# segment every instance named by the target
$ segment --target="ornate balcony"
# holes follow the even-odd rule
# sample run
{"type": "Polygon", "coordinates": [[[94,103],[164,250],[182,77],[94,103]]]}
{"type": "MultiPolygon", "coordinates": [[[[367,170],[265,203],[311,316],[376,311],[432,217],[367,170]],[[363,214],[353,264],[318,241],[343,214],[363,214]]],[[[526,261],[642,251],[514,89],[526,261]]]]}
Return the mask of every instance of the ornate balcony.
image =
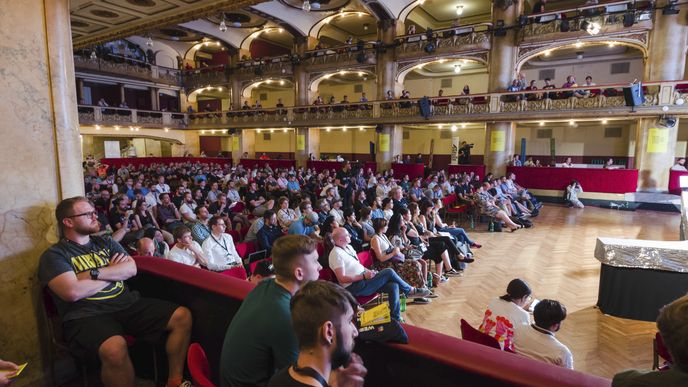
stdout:
{"type": "Polygon", "coordinates": [[[648,1],[623,0],[615,2],[598,5],[585,6],[573,9],[560,10],[527,16],[528,23],[522,30],[521,38],[523,42],[558,39],[565,37],[606,36],[621,34],[626,34],[630,32],[645,31],[652,29],[652,19],[654,11],[648,1]],[[624,26],[632,21],[632,26],[624,26]]]}
{"type": "Polygon", "coordinates": [[[395,39],[397,58],[402,59],[421,58],[429,55],[438,56],[489,50],[491,33],[488,31],[491,27],[491,23],[480,23],[471,25],[450,28],[433,31],[430,35],[426,33],[402,36],[395,39]],[[430,54],[427,50],[428,44],[432,42],[434,45],[433,50],[430,54]]]}
{"type": "Polygon", "coordinates": [[[152,65],[148,63],[128,58],[108,54],[106,58],[98,58],[92,59],[86,56],[74,55],[74,64],[76,70],[109,74],[114,74],[127,77],[178,86],[180,83],[181,79],[179,70],[152,65]]]}
{"type": "Polygon", "coordinates": [[[409,99],[342,104],[205,112],[188,114],[88,106],[79,106],[79,118],[81,124],[98,124],[185,128],[198,129],[277,127],[298,127],[391,124],[406,124],[436,122],[472,122],[502,120],[526,120],[554,118],[639,117],[666,114],[662,107],[670,107],[670,114],[688,114],[688,106],[683,105],[688,95],[688,81],[652,82],[643,84],[644,102],[632,109],[625,104],[623,89],[629,85],[601,85],[582,87],[427,98],[429,109],[421,113],[421,99],[409,99]]]}
{"type": "Polygon", "coordinates": [[[376,64],[376,52],[372,43],[366,43],[361,47],[355,44],[349,45],[339,46],[316,50],[311,50],[306,52],[301,59],[301,63],[307,66],[309,72],[321,72],[329,70],[334,70],[342,68],[349,68],[364,65],[376,64]]]}
{"type": "Polygon", "coordinates": [[[229,81],[229,68],[224,65],[216,66],[183,71],[182,80],[183,78],[182,85],[187,91],[210,85],[226,85],[229,81]]]}

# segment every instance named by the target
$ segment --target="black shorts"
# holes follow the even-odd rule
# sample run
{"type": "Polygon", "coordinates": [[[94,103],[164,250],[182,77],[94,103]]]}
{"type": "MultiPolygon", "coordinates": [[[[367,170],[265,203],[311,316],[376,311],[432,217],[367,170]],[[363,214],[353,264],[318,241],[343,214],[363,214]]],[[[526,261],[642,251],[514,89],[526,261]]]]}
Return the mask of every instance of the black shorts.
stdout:
{"type": "Polygon", "coordinates": [[[179,305],[163,300],[148,298],[142,298],[126,309],[111,313],[66,321],[63,324],[63,335],[73,354],[83,360],[98,360],[98,351],[103,342],[111,337],[119,335],[121,336],[130,335],[141,341],[149,343],[156,343],[165,332],[172,315],[179,305]]]}

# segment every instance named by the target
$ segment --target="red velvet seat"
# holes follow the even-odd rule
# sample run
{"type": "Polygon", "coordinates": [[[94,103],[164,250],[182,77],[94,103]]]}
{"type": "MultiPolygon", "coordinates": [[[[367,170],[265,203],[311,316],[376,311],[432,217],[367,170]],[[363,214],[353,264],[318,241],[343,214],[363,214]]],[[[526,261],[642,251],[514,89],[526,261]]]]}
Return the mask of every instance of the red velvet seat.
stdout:
{"type": "Polygon", "coordinates": [[[251,241],[252,242],[245,242],[239,243],[235,245],[237,252],[240,256],[243,259],[247,259],[249,255],[257,251],[256,245],[255,242],[251,241]]]}
{"type": "Polygon", "coordinates": [[[467,322],[462,318],[460,322],[461,326],[462,339],[473,342],[501,350],[501,347],[498,341],[494,338],[474,328],[467,322]]]}
{"type": "Polygon", "coordinates": [[[652,369],[665,370],[669,369],[673,361],[672,357],[665,345],[662,338],[661,333],[657,332],[653,341],[653,365],[652,369]],[[659,360],[660,357],[666,361],[663,365],[659,365],[659,360]]]}
{"type": "Polygon", "coordinates": [[[238,266],[240,267],[235,267],[231,269],[220,272],[220,274],[240,279],[245,280],[247,279],[247,274],[243,266],[238,266]]]}
{"type": "Polygon", "coordinates": [[[194,386],[201,387],[215,387],[215,384],[210,379],[210,370],[207,358],[205,352],[199,343],[192,343],[189,347],[187,353],[187,364],[194,386]]]}
{"type": "Polygon", "coordinates": [[[271,262],[272,262],[272,259],[270,258],[267,258],[259,260],[249,263],[249,272],[252,273],[256,270],[255,269],[259,263],[264,261],[271,262]]]}
{"type": "Polygon", "coordinates": [[[235,230],[229,230],[225,232],[228,234],[232,237],[233,242],[236,244],[242,239],[241,234],[239,231],[235,230]]]}
{"type": "MultiPolygon", "coordinates": [[[[339,283],[333,270],[329,268],[322,268],[319,273],[319,279],[322,280],[337,283],[339,283]]],[[[364,296],[357,296],[355,297],[357,301],[360,305],[364,305],[378,298],[380,293],[375,293],[370,295],[364,296]]]]}

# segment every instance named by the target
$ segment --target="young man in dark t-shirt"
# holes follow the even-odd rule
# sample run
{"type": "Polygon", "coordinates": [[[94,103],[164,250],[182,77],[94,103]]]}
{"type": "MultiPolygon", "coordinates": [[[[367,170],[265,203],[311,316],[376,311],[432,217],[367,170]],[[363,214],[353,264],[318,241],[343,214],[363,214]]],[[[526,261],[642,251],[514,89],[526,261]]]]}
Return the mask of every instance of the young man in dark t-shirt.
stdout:
{"type": "Polygon", "coordinates": [[[124,335],[132,335],[143,341],[155,342],[167,333],[166,347],[170,370],[167,386],[188,386],[182,379],[184,361],[189,342],[192,321],[190,310],[165,301],[140,297],[137,292],[130,291],[124,281],[136,275],[136,264],[120,245],[110,238],[90,237],[101,229],[94,208],[85,197],[74,197],[62,201],[56,208],[56,217],[64,238],[44,252],[40,258],[38,276],[42,284],[48,288],[63,322],[63,335],[73,353],[83,361],[99,359],[101,363],[101,379],[105,385],[134,385],[134,373],[124,335]]]}
{"type": "Polygon", "coordinates": [[[269,387],[298,387],[311,386],[318,387],[327,385],[333,375],[332,371],[346,365],[355,365],[359,370],[359,374],[354,378],[350,378],[346,386],[362,386],[366,371],[359,357],[352,353],[358,332],[354,321],[358,307],[356,300],[342,287],[331,282],[320,281],[306,283],[293,297],[291,303],[291,319],[299,344],[299,356],[296,362],[290,367],[283,369],[270,380],[269,387]]]}

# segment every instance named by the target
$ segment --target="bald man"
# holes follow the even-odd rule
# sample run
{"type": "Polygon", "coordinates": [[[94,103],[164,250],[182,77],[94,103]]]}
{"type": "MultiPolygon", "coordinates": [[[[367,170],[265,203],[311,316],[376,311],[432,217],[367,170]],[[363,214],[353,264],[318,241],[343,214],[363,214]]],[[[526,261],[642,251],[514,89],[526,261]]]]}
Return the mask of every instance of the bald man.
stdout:
{"type": "Polygon", "coordinates": [[[142,256],[155,256],[155,244],[153,240],[146,237],[142,237],[137,243],[137,255],[142,256]]]}

